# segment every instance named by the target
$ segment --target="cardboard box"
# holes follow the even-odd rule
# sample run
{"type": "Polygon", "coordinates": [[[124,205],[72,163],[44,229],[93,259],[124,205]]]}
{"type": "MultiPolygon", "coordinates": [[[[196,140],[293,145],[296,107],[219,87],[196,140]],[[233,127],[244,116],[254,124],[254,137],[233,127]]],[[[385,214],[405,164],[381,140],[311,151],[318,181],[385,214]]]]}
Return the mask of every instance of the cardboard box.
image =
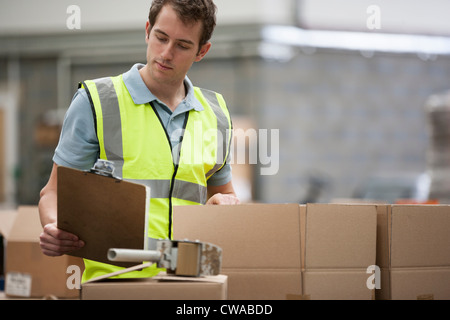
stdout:
{"type": "Polygon", "coordinates": [[[9,231],[13,222],[15,215],[15,211],[9,210],[1,210],[0,213],[0,291],[3,292],[4,290],[4,284],[5,262],[5,253],[6,239],[9,234],[9,231]]]}
{"type": "Polygon", "coordinates": [[[202,241],[214,243],[223,249],[222,272],[228,276],[228,299],[237,300],[247,299],[254,300],[273,299],[284,300],[288,294],[295,295],[302,295],[300,232],[300,206],[296,204],[245,204],[234,206],[183,206],[174,208],[174,239],[198,239],[202,241]]]}
{"type": "Polygon", "coordinates": [[[98,282],[90,282],[82,285],[81,296],[82,300],[227,300],[227,277],[223,275],[196,278],[167,276],[162,275],[152,278],[103,280],[98,282]]]}
{"type": "Polygon", "coordinates": [[[38,208],[34,206],[23,206],[18,208],[6,242],[5,275],[5,292],[7,296],[28,298],[33,297],[37,297],[54,296],[60,298],[79,298],[79,290],[67,288],[67,281],[70,274],[67,273],[67,268],[72,265],[78,266],[80,273],[83,271],[84,265],[81,259],[67,256],[57,257],[56,258],[45,256],[41,251],[39,243],[39,236],[42,231],[39,216],[38,208]]]}
{"type": "Polygon", "coordinates": [[[366,269],[376,263],[376,234],[377,212],[375,206],[371,205],[308,204],[306,215],[305,265],[303,281],[303,295],[313,300],[329,300],[333,299],[344,300],[348,299],[357,300],[369,300],[374,299],[374,291],[368,288],[366,283],[369,276],[366,269]]]}
{"type": "Polygon", "coordinates": [[[390,222],[389,252],[390,256],[389,292],[384,297],[395,300],[400,299],[405,300],[414,299],[434,299],[439,300],[450,299],[450,206],[444,205],[394,205],[391,209],[391,216],[386,220],[390,222]]]}
{"type": "Polygon", "coordinates": [[[450,227],[450,206],[444,205],[395,205],[391,206],[379,206],[378,213],[377,264],[381,270],[381,289],[376,291],[376,299],[383,300],[450,299],[450,250],[450,235],[448,231],[450,227]]]}
{"type": "Polygon", "coordinates": [[[248,299],[252,300],[317,299],[372,299],[374,292],[366,287],[366,281],[369,276],[366,272],[368,266],[375,264],[377,211],[374,206],[310,205],[286,204],[246,204],[235,206],[175,207],[174,212],[174,238],[200,239],[221,246],[224,252],[222,270],[229,277],[228,298],[234,300],[248,299]]]}

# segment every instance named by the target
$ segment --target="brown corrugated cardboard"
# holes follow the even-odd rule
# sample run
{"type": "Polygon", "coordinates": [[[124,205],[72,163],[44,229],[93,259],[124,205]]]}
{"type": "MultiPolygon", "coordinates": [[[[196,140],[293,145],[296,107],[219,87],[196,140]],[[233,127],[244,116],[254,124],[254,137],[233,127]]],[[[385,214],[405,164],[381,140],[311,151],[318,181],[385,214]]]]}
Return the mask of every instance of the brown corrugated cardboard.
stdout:
{"type": "Polygon", "coordinates": [[[82,285],[81,296],[82,300],[227,300],[227,276],[221,275],[217,276],[212,276],[199,278],[173,277],[159,276],[154,278],[128,279],[105,280],[98,282],[92,282],[82,285]]]}
{"type": "Polygon", "coordinates": [[[379,267],[378,279],[380,287],[375,290],[375,300],[386,300],[390,299],[390,245],[391,223],[391,205],[377,202],[367,201],[362,201],[359,199],[343,199],[336,202],[341,204],[364,205],[375,206],[377,213],[377,235],[376,239],[377,243],[376,248],[376,263],[375,265],[379,267]]]}
{"type": "Polygon", "coordinates": [[[450,266],[450,206],[440,205],[417,205],[413,206],[409,205],[394,205],[392,209],[391,253],[391,267],[427,267],[450,266]]]}
{"type": "Polygon", "coordinates": [[[174,237],[200,239],[214,243],[222,247],[224,251],[223,262],[223,273],[229,275],[229,299],[285,299],[294,297],[316,299],[373,299],[373,290],[369,290],[366,285],[367,280],[370,275],[366,273],[368,267],[375,264],[376,246],[376,206],[370,206],[274,204],[246,204],[248,205],[228,206],[176,207],[174,211],[174,237]]]}
{"type": "Polygon", "coordinates": [[[367,281],[370,275],[366,273],[369,266],[375,265],[376,254],[377,211],[374,205],[317,204],[316,204],[308,204],[306,215],[306,232],[305,269],[303,273],[303,295],[312,300],[334,299],[343,300],[347,299],[368,300],[374,299],[373,289],[368,288],[367,281]]]}
{"type": "Polygon", "coordinates": [[[6,254],[5,277],[6,275],[5,293],[9,296],[34,297],[55,296],[61,298],[77,298],[79,295],[79,290],[67,288],[67,280],[69,276],[67,272],[68,266],[74,265],[79,267],[82,273],[83,264],[81,259],[66,256],[53,258],[44,255],[41,251],[39,244],[39,236],[42,231],[39,218],[38,208],[34,206],[23,206],[18,208],[15,219],[12,226],[7,239],[6,250],[6,254]]]}
{"type": "Polygon", "coordinates": [[[390,298],[393,300],[450,300],[450,267],[432,268],[423,268],[400,268],[392,269],[390,273],[390,279],[391,287],[390,298]]]}
{"type": "Polygon", "coordinates": [[[415,300],[420,299],[450,299],[450,232],[450,206],[446,205],[393,205],[390,219],[390,260],[388,293],[384,293],[383,297],[387,299],[415,300]]]}
{"type": "Polygon", "coordinates": [[[183,206],[174,208],[174,237],[179,239],[188,238],[214,243],[223,249],[222,272],[229,276],[228,299],[286,299],[286,295],[290,294],[301,295],[301,257],[300,234],[300,206],[296,204],[245,204],[234,206],[183,206]]]}
{"type": "Polygon", "coordinates": [[[301,289],[302,277],[300,269],[261,269],[227,269],[222,271],[228,275],[228,291],[230,300],[286,300],[290,296],[302,297],[302,287],[301,289]]]}
{"type": "Polygon", "coordinates": [[[373,290],[369,290],[366,285],[367,280],[369,276],[363,269],[352,269],[348,270],[336,268],[335,269],[321,270],[310,271],[308,269],[303,272],[303,296],[307,297],[311,300],[370,300],[374,299],[374,294],[373,290]]]}
{"type": "Polygon", "coordinates": [[[306,225],[306,254],[305,263],[306,269],[323,268],[364,268],[364,271],[369,266],[375,264],[376,250],[376,210],[374,206],[360,205],[318,204],[310,204],[307,206],[306,225]]]}
{"type": "Polygon", "coordinates": [[[235,206],[183,206],[174,208],[174,238],[180,239],[189,238],[214,243],[223,249],[223,261],[222,268],[232,269],[241,268],[247,269],[264,267],[265,269],[290,268],[299,268],[301,264],[300,247],[299,206],[295,204],[280,205],[276,204],[246,204],[235,206]]]}
{"type": "Polygon", "coordinates": [[[228,275],[228,298],[240,300],[247,299],[373,299],[375,294],[377,299],[450,299],[449,232],[450,206],[387,205],[373,204],[358,205],[312,204],[301,206],[294,204],[250,204],[237,206],[176,207],[174,214],[174,235],[178,238],[201,239],[221,246],[224,251],[222,272],[228,275]],[[381,275],[381,290],[368,290],[367,281],[371,275],[367,273],[367,266],[378,265],[381,275]]]}

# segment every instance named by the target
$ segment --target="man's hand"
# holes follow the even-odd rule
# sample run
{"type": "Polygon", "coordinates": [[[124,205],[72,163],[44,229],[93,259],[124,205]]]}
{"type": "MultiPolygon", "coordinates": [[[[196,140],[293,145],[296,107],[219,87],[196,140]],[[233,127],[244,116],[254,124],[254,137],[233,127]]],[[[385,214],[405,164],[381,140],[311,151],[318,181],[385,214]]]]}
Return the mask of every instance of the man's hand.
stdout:
{"type": "Polygon", "coordinates": [[[82,248],[84,246],[84,242],[78,239],[78,237],[72,234],[59,229],[57,227],[56,223],[50,223],[45,225],[43,231],[40,236],[40,246],[42,251],[45,255],[54,257],[63,255],[75,250],[82,248]]]}
{"type": "Polygon", "coordinates": [[[206,205],[234,205],[241,204],[239,200],[236,196],[231,194],[226,194],[218,193],[214,195],[207,201],[206,205]]]}

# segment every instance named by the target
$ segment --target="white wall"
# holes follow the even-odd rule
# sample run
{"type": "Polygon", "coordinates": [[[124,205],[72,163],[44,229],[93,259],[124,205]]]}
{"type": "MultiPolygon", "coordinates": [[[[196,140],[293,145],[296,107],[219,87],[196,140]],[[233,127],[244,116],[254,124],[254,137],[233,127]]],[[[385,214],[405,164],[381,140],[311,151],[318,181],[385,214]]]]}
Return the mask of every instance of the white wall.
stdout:
{"type": "Polygon", "coordinates": [[[85,0],[42,0],[38,1],[20,0],[1,0],[0,21],[0,33],[24,33],[28,34],[54,32],[67,32],[68,30],[66,22],[70,15],[67,12],[67,8],[71,5],[75,4],[80,8],[81,18],[81,30],[86,31],[128,28],[137,28],[145,24],[146,17],[148,16],[148,5],[149,1],[143,0],[133,0],[131,6],[129,1],[85,0]]]}
{"type": "Polygon", "coordinates": [[[367,12],[368,7],[374,5],[379,7],[381,31],[402,33],[443,34],[450,35],[450,21],[449,17],[450,7],[450,1],[445,0],[347,0],[302,0],[300,8],[300,19],[304,25],[311,28],[355,30],[367,31],[367,20],[371,14],[367,12]]]}
{"type": "MultiPolygon", "coordinates": [[[[130,29],[137,29],[145,26],[151,0],[133,0],[131,6],[129,1],[87,0],[41,0],[37,1],[23,0],[0,0],[0,34],[17,34],[59,32],[68,32],[66,21],[72,15],[66,11],[69,6],[75,4],[80,8],[81,18],[81,31],[88,31],[130,29]]],[[[218,24],[267,23],[292,23],[293,15],[291,8],[292,0],[215,0],[218,10],[218,24]]]]}
{"type": "MultiPolygon", "coordinates": [[[[299,18],[303,25],[313,28],[357,30],[367,31],[366,22],[368,17],[367,8],[371,5],[377,5],[380,9],[381,17],[381,31],[392,32],[406,32],[450,35],[450,20],[447,15],[450,10],[450,1],[442,0],[308,0],[215,0],[219,9],[218,18],[219,25],[264,23],[269,24],[294,24],[296,19],[296,6],[300,7],[299,18]]],[[[66,23],[69,16],[66,9],[71,5],[76,4],[81,9],[81,31],[140,29],[145,23],[151,1],[147,0],[119,1],[115,0],[41,0],[37,1],[23,0],[0,0],[0,35],[11,34],[22,34],[56,32],[69,32],[66,23]]]]}

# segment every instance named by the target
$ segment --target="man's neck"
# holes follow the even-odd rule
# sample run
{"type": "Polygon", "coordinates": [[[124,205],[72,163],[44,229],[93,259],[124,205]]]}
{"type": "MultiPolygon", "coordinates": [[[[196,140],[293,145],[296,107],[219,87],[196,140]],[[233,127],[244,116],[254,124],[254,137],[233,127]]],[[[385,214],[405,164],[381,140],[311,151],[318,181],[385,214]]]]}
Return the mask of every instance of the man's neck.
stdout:
{"type": "Polygon", "coordinates": [[[160,83],[153,81],[146,73],[145,67],[139,70],[141,76],[148,89],[161,101],[167,105],[173,112],[181,102],[185,99],[187,92],[185,87],[184,80],[179,84],[175,83],[168,84],[160,83]]]}

